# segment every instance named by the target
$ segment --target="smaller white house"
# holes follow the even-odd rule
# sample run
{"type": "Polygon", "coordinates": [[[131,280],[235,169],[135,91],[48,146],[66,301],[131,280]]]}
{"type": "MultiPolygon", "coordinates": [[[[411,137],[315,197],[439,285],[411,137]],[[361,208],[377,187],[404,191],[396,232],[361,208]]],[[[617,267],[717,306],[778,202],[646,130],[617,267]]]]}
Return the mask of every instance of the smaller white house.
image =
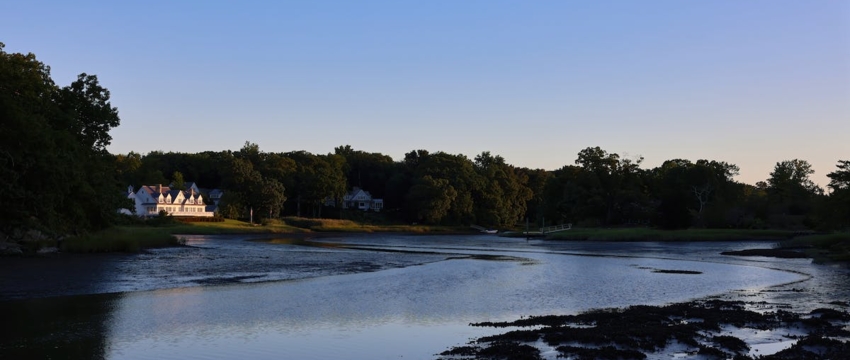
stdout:
{"type": "Polygon", "coordinates": [[[134,200],[135,204],[135,212],[137,216],[158,216],[160,211],[164,211],[173,216],[214,217],[214,212],[206,211],[206,206],[200,192],[194,183],[187,183],[189,186],[188,190],[179,190],[166,186],[158,185],[154,186],[148,185],[144,185],[137,191],[134,192],[133,186],[128,187],[127,197],[134,200]]]}
{"type": "Polygon", "coordinates": [[[370,211],[380,212],[383,207],[383,199],[373,198],[369,192],[359,188],[360,187],[354,187],[352,191],[348,192],[343,198],[342,207],[344,209],[357,209],[365,211],[370,211]]]}

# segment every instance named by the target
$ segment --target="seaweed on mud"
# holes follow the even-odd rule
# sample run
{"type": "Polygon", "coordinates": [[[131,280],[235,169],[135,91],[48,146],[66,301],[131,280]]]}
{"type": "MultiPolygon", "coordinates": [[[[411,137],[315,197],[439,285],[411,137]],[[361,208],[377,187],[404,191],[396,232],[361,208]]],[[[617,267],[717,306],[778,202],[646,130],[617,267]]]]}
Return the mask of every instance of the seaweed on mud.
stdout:
{"type": "MultiPolygon", "coordinates": [[[[802,326],[808,330],[812,343],[819,339],[827,352],[845,349],[847,344],[811,337],[821,335],[842,336],[848,332],[832,322],[847,322],[850,318],[847,313],[829,309],[816,309],[807,317],[785,310],[762,313],[749,310],[753,303],[711,299],[661,306],[633,306],[621,309],[605,309],[589,311],[575,315],[530,317],[508,322],[473,324],[477,326],[503,327],[507,326],[540,327],[533,329],[509,331],[503,334],[483,337],[475,341],[480,345],[491,344],[477,351],[474,358],[491,358],[495,352],[504,350],[515,356],[519,352],[527,350],[531,358],[539,357],[539,350],[530,345],[523,345],[541,340],[557,348],[562,355],[579,358],[644,358],[634,354],[663,350],[671,343],[676,342],[689,346],[705,358],[725,358],[748,359],[743,353],[749,349],[746,343],[738,338],[726,335],[711,335],[721,333],[723,328],[728,326],[766,330],[776,329],[785,326],[802,326]]],[[[803,351],[811,352],[812,345],[793,354],[801,355],[803,351]]]]}
{"type": "Polygon", "coordinates": [[[724,360],[728,358],[729,354],[719,349],[703,345],[699,345],[697,354],[702,355],[706,359],[711,359],[724,360]]]}
{"type": "Polygon", "coordinates": [[[477,327],[492,327],[496,328],[507,327],[528,327],[544,325],[545,326],[561,326],[570,323],[575,323],[575,315],[547,315],[545,316],[532,316],[509,322],[487,322],[471,323],[470,326],[477,327]]]}
{"type": "Polygon", "coordinates": [[[608,346],[597,348],[593,348],[569,346],[559,346],[556,350],[560,352],[559,357],[570,357],[579,360],[593,360],[597,359],[602,360],[642,360],[646,358],[645,354],[639,351],[631,350],[623,350],[608,346]]]}
{"type": "Polygon", "coordinates": [[[445,356],[464,356],[466,357],[471,356],[475,356],[482,349],[477,346],[459,346],[443,352],[438,355],[445,356]]]}
{"type": "Polygon", "coordinates": [[[454,359],[460,358],[465,359],[498,360],[540,360],[541,358],[539,350],[533,346],[512,341],[498,341],[492,343],[485,347],[473,346],[459,346],[443,352],[438,355],[443,356],[449,356],[454,359]]]}
{"type": "Polygon", "coordinates": [[[850,320],[850,313],[845,312],[832,309],[824,308],[818,308],[811,311],[810,315],[816,316],[822,319],[831,320],[847,321],[850,320]]]}
{"type": "Polygon", "coordinates": [[[751,348],[744,341],[734,336],[722,335],[712,337],[711,341],[718,346],[736,353],[746,351],[747,351],[751,348]]]}
{"type": "Polygon", "coordinates": [[[651,272],[655,273],[674,274],[701,274],[703,273],[699,271],[683,270],[675,270],[659,269],[655,269],[651,272]]]}
{"type": "Polygon", "coordinates": [[[514,330],[502,334],[491,336],[487,336],[479,338],[476,342],[479,343],[488,343],[498,341],[511,341],[532,342],[537,340],[540,338],[540,334],[539,330],[514,330]]]}
{"type": "Polygon", "coordinates": [[[846,359],[850,351],[850,342],[836,340],[814,335],[805,337],[789,348],[770,355],[759,357],[760,360],[792,360],[801,359],[805,360],[812,359],[846,359]]]}
{"type": "Polygon", "coordinates": [[[536,347],[529,345],[516,342],[500,342],[502,341],[493,343],[489,346],[482,349],[478,352],[476,359],[509,360],[537,360],[541,359],[540,352],[536,347]]]}

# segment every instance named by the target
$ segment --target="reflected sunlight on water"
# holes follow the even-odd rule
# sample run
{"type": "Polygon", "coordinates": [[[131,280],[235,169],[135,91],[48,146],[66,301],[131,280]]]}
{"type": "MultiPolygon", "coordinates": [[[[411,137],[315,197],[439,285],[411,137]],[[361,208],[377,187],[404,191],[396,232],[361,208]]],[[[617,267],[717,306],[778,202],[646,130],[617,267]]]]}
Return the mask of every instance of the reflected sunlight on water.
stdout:
{"type": "MultiPolygon", "coordinates": [[[[287,252],[287,248],[303,250],[296,241],[277,244],[241,241],[232,245],[222,241],[208,240],[203,244],[230,252],[248,251],[252,254],[299,256],[316,263],[314,271],[321,275],[323,264],[368,262],[394,264],[401,267],[383,267],[363,272],[304,277],[288,281],[251,284],[240,283],[214,286],[200,286],[126,293],[102,301],[112,304],[103,325],[104,358],[213,359],[247,358],[258,359],[319,359],[430,358],[451,346],[463,344],[471,338],[501,332],[495,329],[469,327],[470,322],[513,320],[519,316],[573,313],[594,308],[675,302],[741,289],[758,288],[804,279],[803,275],[751,266],[653,258],[571,256],[520,241],[491,243],[492,237],[466,244],[454,237],[396,237],[380,240],[370,245],[428,249],[429,256],[405,253],[323,248],[321,253],[287,252]],[[499,255],[498,261],[458,256],[466,253],[499,255]],[[653,269],[686,270],[702,274],[657,273],[653,269]],[[532,260],[504,261],[505,256],[532,260]]],[[[187,276],[207,270],[202,266],[185,269],[185,262],[181,267],[187,276]]],[[[204,265],[205,257],[185,256],[182,260],[204,265]]],[[[344,243],[361,245],[369,239],[360,237],[344,243]]],[[[231,276],[237,273],[215,272],[215,277],[231,276]]],[[[269,262],[286,260],[270,256],[269,262]]],[[[231,271],[240,267],[230,264],[231,271]]]]}

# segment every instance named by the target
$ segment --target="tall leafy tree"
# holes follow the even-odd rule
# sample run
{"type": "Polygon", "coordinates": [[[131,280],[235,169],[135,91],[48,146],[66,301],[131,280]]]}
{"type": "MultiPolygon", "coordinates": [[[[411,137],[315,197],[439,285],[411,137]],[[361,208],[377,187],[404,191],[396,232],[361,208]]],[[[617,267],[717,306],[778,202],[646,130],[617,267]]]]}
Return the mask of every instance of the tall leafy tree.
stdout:
{"type": "Polygon", "coordinates": [[[821,209],[821,216],[825,222],[824,226],[831,228],[850,228],[850,161],[846,160],[840,160],[836,166],[836,170],[827,174],[830,179],[828,186],[831,190],[829,196],[824,202],[821,209]]]}
{"type": "Polygon", "coordinates": [[[437,224],[444,220],[449,214],[452,203],[456,198],[458,194],[455,188],[445,179],[436,179],[428,175],[426,175],[416,180],[411,188],[407,196],[414,219],[419,222],[433,224],[437,224]]]}
{"type": "Polygon", "coordinates": [[[479,192],[475,198],[475,218],[478,223],[489,226],[512,226],[521,220],[527,209],[527,202],[534,196],[527,186],[528,178],[523,174],[516,171],[514,167],[508,165],[500,155],[493,156],[488,152],[483,152],[474,159],[475,168],[479,175],[482,185],[479,192]]]}
{"type": "Polygon", "coordinates": [[[801,214],[805,211],[812,197],[821,190],[811,181],[809,177],[814,171],[809,163],[804,160],[795,159],[782,161],[776,164],[767,181],[768,185],[768,193],[774,203],[777,207],[777,211],[796,215],[801,214]]]}
{"type": "Polygon", "coordinates": [[[850,189],[850,160],[839,160],[836,166],[838,169],[834,171],[827,174],[830,179],[830,183],[828,185],[833,191],[837,191],[846,190],[850,189]]]}
{"type": "Polygon", "coordinates": [[[32,54],[6,53],[0,42],[0,169],[0,204],[0,231],[6,234],[15,234],[27,229],[39,229],[55,233],[78,233],[111,225],[116,216],[116,209],[125,205],[115,177],[114,158],[105,150],[111,140],[109,130],[120,124],[117,109],[111,106],[109,91],[100,85],[96,76],[82,74],[70,85],[59,89],[50,77],[50,69],[32,54]]]}

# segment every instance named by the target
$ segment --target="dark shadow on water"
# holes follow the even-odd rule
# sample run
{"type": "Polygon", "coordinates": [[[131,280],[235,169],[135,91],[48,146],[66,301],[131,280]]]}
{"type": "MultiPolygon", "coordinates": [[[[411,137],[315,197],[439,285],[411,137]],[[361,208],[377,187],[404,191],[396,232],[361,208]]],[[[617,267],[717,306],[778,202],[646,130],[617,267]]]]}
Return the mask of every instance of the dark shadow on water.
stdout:
{"type": "Polygon", "coordinates": [[[108,325],[121,294],[99,294],[93,295],[58,297],[0,302],[0,314],[2,314],[2,335],[0,335],[0,357],[7,359],[102,359],[106,357],[108,325]]]}

